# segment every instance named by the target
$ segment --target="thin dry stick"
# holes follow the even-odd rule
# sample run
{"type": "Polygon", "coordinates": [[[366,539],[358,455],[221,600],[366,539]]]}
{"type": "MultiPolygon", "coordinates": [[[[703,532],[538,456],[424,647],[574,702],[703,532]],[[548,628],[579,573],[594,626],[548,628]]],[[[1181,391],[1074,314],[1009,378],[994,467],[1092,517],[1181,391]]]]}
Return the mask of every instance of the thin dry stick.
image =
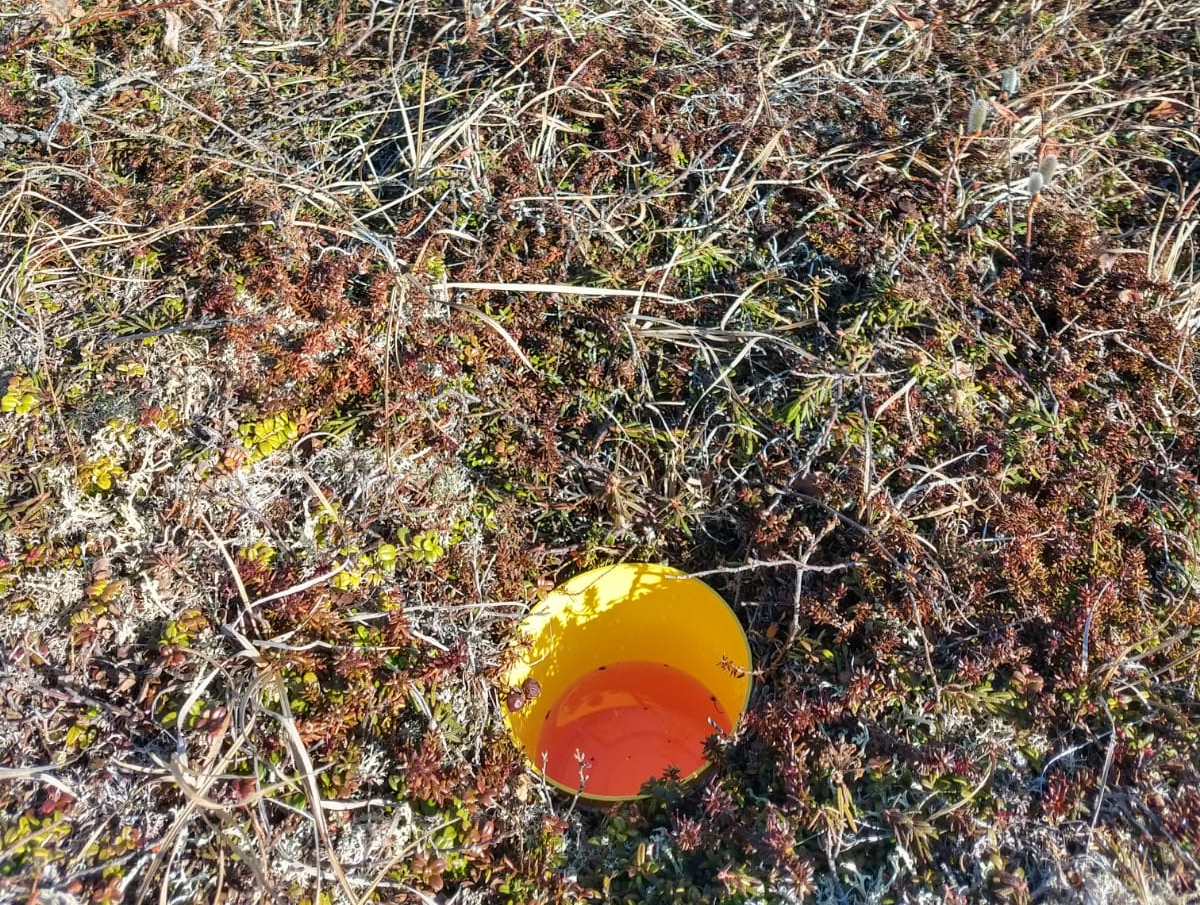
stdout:
{"type": "Polygon", "coordinates": [[[383,403],[385,463],[388,473],[392,473],[393,465],[392,458],[394,438],[393,433],[393,420],[391,408],[391,365],[398,333],[396,321],[398,312],[402,311],[407,302],[407,283],[396,281],[391,285],[388,297],[389,301],[385,332],[386,349],[383,365],[383,403]]]}
{"type": "Polygon", "coordinates": [[[600,287],[575,286],[564,284],[526,283],[454,282],[438,283],[435,288],[449,290],[515,292],[513,293],[552,293],[590,297],[618,297],[642,299],[647,298],[679,304],[682,300],[670,295],[647,290],[634,290],[600,287]]]}
{"type": "Polygon", "coordinates": [[[354,891],[336,853],[329,832],[314,766],[297,728],[281,675],[275,673],[270,678],[282,712],[274,715],[284,730],[293,758],[300,772],[319,838],[325,849],[330,865],[344,893],[351,902],[357,903],[361,901],[354,891]]]}
{"type": "Polygon", "coordinates": [[[1101,703],[1110,725],[1109,740],[1095,798],[1092,807],[1092,818],[1085,844],[1085,850],[1090,847],[1095,837],[1112,765],[1117,741],[1115,722],[1106,700],[1102,696],[1101,703]]]}
{"type": "Polygon", "coordinates": [[[1025,262],[1027,267],[1031,265],[1033,230],[1033,223],[1034,211],[1040,195],[1034,194],[1031,198],[1027,209],[1026,220],[1025,253],[1025,262]]]}
{"type": "Polygon", "coordinates": [[[723,567],[687,573],[686,575],[667,576],[671,579],[684,580],[690,578],[700,578],[716,575],[734,575],[765,568],[796,568],[806,572],[829,574],[863,567],[864,563],[856,561],[846,561],[832,564],[812,565],[803,560],[788,556],[784,556],[774,560],[765,560],[751,559],[738,566],[723,567]]]}
{"type": "MultiPolygon", "coordinates": [[[[476,317],[494,330],[514,352],[526,369],[535,374],[537,373],[536,369],[533,364],[523,352],[514,337],[497,321],[476,307],[468,304],[454,301],[445,301],[450,308],[463,311],[476,317]]],[[[431,299],[436,297],[427,290],[410,274],[405,274],[407,283],[416,288],[426,297],[431,299]]],[[[438,284],[434,289],[443,289],[447,284],[438,284]]]]}
{"type": "Polygon", "coordinates": [[[49,765],[18,768],[0,767],[0,782],[9,782],[29,780],[47,783],[62,792],[76,799],[80,797],[79,791],[64,781],[55,776],[51,771],[61,770],[64,765],[49,765]]]}
{"type": "Polygon", "coordinates": [[[211,535],[225,561],[229,568],[241,599],[248,611],[252,606],[248,593],[236,565],[225,544],[205,515],[201,512],[196,512],[199,518],[211,535]]]}
{"type": "Polygon", "coordinates": [[[500,323],[476,307],[465,303],[452,301],[448,303],[451,307],[468,313],[482,321],[496,332],[509,346],[525,368],[536,375],[536,369],[530,359],[524,354],[516,340],[511,335],[500,323]]]}

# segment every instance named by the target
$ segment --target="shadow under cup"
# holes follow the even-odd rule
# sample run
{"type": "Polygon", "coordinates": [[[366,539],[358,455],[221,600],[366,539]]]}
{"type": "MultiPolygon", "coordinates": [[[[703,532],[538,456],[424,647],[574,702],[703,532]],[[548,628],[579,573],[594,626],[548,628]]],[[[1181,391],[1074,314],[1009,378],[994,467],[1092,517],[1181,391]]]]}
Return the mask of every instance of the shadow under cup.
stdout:
{"type": "Polygon", "coordinates": [[[529,612],[519,629],[520,657],[506,676],[507,687],[538,692],[511,696],[505,722],[536,772],[557,788],[596,802],[636,799],[645,783],[674,767],[682,779],[691,779],[705,769],[704,742],[711,734],[731,732],[744,711],[751,688],[751,657],[744,629],[725,601],[704,583],[670,567],[653,564],[622,564],[588,571],[559,586],[529,612]]]}

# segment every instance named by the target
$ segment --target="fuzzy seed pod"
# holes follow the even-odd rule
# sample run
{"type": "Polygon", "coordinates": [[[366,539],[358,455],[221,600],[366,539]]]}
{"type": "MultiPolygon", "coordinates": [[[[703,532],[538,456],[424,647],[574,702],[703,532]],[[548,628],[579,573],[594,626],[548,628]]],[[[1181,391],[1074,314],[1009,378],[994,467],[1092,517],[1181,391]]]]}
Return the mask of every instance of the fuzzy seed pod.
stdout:
{"type": "Polygon", "coordinates": [[[1028,182],[1028,192],[1031,197],[1038,195],[1044,187],[1044,178],[1040,172],[1036,171],[1030,175],[1028,182]]]}
{"type": "Polygon", "coordinates": [[[1057,170],[1058,162],[1056,155],[1052,154],[1047,154],[1042,159],[1038,168],[1038,173],[1041,175],[1045,185],[1049,185],[1057,170]]]}
{"type": "Polygon", "coordinates": [[[1001,90],[1006,94],[1010,96],[1015,95],[1019,89],[1020,85],[1020,79],[1019,74],[1015,68],[1008,68],[1002,73],[1001,80],[1001,90]]]}
{"type": "Polygon", "coordinates": [[[986,122],[989,111],[989,106],[986,100],[979,98],[974,101],[970,108],[968,116],[967,130],[968,134],[977,134],[981,132],[986,122]]]}

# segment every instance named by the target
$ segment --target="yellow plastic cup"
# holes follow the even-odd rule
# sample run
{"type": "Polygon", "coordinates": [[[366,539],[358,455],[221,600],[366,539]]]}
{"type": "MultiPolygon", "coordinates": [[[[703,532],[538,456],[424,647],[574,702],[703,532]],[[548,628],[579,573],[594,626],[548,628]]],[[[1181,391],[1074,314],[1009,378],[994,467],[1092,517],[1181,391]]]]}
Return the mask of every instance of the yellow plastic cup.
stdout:
{"type": "Polygon", "coordinates": [[[537,773],[556,788],[598,803],[636,799],[644,784],[674,766],[684,780],[692,779],[708,766],[703,753],[704,740],[713,734],[731,732],[745,711],[751,688],[751,653],[742,625],[724,600],[703,582],[665,565],[633,563],[595,569],[571,578],[534,606],[518,628],[518,658],[505,676],[505,719],[511,734],[537,773]]]}

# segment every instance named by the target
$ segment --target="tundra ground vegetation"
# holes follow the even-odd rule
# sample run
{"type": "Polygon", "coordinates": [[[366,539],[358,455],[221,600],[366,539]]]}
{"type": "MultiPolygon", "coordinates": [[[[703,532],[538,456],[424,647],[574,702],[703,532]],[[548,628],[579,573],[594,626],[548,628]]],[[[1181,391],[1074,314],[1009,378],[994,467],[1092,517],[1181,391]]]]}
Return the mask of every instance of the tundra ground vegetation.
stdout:
{"type": "Polygon", "coordinates": [[[0,899],[31,902],[784,903],[1196,901],[1200,880],[1200,433],[1196,235],[1200,181],[1195,4],[1187,0],[936,4],[829,2],[322,0],[16,1],[0,17],[0,899]],[[591,811],[532,779],[502,728],[503,672],[516,619],[551,586],[587,567],[662,560],[706,579],[736,608],[754,646],[756,693],[738,731],[711,742],[712,774],[687,787],[665,774],[630,805],[591,811]]]}

